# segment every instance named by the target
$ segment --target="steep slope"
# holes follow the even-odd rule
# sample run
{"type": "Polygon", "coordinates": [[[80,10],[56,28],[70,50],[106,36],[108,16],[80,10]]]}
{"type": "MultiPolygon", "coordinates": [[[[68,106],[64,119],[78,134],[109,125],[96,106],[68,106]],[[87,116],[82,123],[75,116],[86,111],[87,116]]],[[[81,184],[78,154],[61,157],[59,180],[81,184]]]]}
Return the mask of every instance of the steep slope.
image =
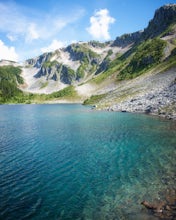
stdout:
{"type": "Polygon", "coordinates": [[[173,26],[176,22],[176,4],[167,4],[169,5],[165,5],[157,10],[156,11],[153,19],[150,21],[148,26],[144,31],[142,35],[142,38],[145,39],[153,38],[159,36],[169,35],[172,34],[172,28],[173,26]]]}

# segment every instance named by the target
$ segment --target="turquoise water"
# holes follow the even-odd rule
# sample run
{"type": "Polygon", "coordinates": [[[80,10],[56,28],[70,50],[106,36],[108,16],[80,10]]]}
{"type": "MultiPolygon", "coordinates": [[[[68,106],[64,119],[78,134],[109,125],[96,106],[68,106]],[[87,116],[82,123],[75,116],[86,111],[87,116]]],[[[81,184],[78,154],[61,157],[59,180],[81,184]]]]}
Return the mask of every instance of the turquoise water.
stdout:
{"type": "Polygon", "coordinates": [[[66,105],[0,105],[0,219],[6,220],[27,219],[68,219],[90,219],[100,220],[123,219],[154,219],[140,204],[144,199],[150,201],[164,197],[163,192],[168,188],[174,188],[176,164],[176,123],[151,117],[146,115],[111,112],[92,111],[90,108],[79,105],[66,105]]]}

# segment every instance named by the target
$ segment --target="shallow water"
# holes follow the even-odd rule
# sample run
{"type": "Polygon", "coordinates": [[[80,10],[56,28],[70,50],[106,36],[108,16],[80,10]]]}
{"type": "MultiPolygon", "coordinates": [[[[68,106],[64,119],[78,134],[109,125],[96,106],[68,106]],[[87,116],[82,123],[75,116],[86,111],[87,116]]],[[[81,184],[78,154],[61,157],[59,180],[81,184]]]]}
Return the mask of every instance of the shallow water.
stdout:
{"type": "Polygon", "coordinates": [[[174,187],[176,164],[176,123],[144,115],[112,112],[91,111],[90,108],[79,105],[59,105],[6,105],[0,106],[0,219],[72,219],[93,219],[97,220],[112,219],[154,219],[140,204],[144,199],[152,202],[156,199],[163,199],[165,190],[174,187]]]}

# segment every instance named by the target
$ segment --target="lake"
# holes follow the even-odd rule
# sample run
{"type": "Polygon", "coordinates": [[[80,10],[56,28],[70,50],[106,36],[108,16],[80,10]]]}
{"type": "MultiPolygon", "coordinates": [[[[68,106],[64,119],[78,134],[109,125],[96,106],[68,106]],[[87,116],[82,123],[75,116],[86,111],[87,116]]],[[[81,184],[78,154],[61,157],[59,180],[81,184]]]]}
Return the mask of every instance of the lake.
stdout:
{"type": "Polygon", "coordinates": [[[6,220],[23,219],[46,220],[61,219],[80,220],[87,219],[91,220],[132,219],[154,219],[140,203],[144,200],[151,201],[163,199],[165,191],[175,186],[176,154],[176,122],[164,120],[146,115],[114,112],[95,111],[88,107],[74,104],[55,104],[51,105],[0,105],[0,219],[6,220]]]}

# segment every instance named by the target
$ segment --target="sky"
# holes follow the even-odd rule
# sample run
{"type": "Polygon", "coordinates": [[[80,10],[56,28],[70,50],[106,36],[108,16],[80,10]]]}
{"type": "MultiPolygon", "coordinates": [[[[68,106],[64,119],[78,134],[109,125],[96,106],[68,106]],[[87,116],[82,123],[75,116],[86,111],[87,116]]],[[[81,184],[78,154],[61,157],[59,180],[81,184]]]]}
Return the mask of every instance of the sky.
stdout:
{"type": "Polygon", "coordinates": [[[11,60],[20,62],[37,56],[45,52],[49,52],[66,46],[72,43],[81,41],[85,42],[93,40],[97,40],[103,42],[111,40],[115,40],[116,37],[126,33],[130,33],[141,30],[147,27],[149,21],[153,18],[155,10],[164,5],[170,3],[175,3],[175,1],[168,0],[0,0],[0,60],[3,59],[11,60]]]}

